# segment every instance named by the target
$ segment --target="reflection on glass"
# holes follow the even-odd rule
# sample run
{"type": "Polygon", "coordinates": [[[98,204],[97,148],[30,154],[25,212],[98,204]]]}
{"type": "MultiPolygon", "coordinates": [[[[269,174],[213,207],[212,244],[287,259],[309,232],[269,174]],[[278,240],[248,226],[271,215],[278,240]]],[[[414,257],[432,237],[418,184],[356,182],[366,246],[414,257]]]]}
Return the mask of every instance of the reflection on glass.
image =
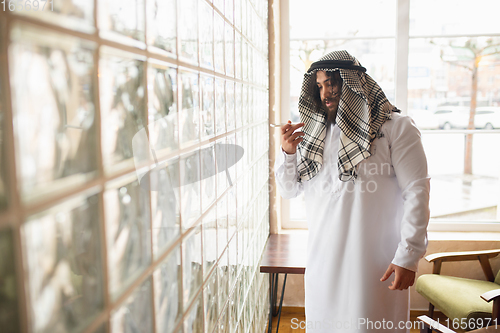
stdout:
{"type": "Polygon", "coordinates": [[[149,123],[148,127],[150,148],[155,151],[154,157],[158,158],[165,153],[178,149],[178,136],[177,87],[176,70],[171,68],[160,68],[160,66],[150,65],[148,72],[148,84],[149,88],[148,111],[149,123]]]}
{"type": "Polygon", "coordinates": [[[180,254],[180,246],[176,246],[176,248],[169,254],[165,260],[154,273],[155,293],[155,306],[157,326],[157,331],[160,332],[171,333],[176,325],[182,313],[181,271],[180,266],[181,259],[180,254]]]}
{"type": "Polygon", "coordinates": [[[198,226],[187,238],[183,239],[182,246],[183,246],[182,253],[183,274],[184,302],[184,307],[187,307],[189,303],[198,291],[202,283],[202,262],[201,233],[201,226],[198,226]]]}
{"type": "Polygon", "coordinates": [[[229,76],[234,76],[234,30],[231,25],[225,23],[225,65],[226,75],[229,76]]]}
{"type": "Polygon", "coordinates": [[[157,191],[151,191],[151,202],[153,218],[153,254],[156,259],[174,240],[176,240],[180,233],[180,213],[179,166],[178,158],[166,161],[165,172],[160,172],[159,175],[157,191]]]}
{"type": "Polygon", "coordinates": [[[29,16],[33,18],[42,20],[50,23],[60,25],[66,28],[80,30],[88,33],[92,33],[95,31],[94,24],[94,1],[88,1],[71,0],[63,1],[30,1],[24,0],[26,1],[6,2],[6,6],[17,3],[16,10],[11,11],[16,14],[29,16]]]}
{"type": "Polygon", "coordinates": [[[215,116],[214,115],[214,78],[212,77],[202,75],[201,78],[202,104],[201,117],[201,131],[202,141],[213,137],[215,132],[214,123],[215,116]]]}
{"type": "Polygon", "coordinates": [[[203,212],[215,201],[216,197],[216,191],[215,187],[216,185],[215,148],[214,144],[210,144],[202,148],[200,152],[201,162],[201,194],[202,210],[203,212]]]}
{"type": "Polygon", "coordinates": [[[215,70],[219,72],[224,73],[224,21],[222,17],[216,12],[214,14],[214,50],[215,66],[215,70]]]}
{"type": "Polygon", "coordinates": [[[214,53],[213,18],[213,10],[211,6],[205,1],[200,1],[199,11],[200,19],[200,25],[202,28],[200,31],[200,59],[201,65],[210,69],[214,69],[214,53]]]}
{"type": "MultiPolygon", "coordinates": [[[[132,139],[135,134],[145,126],[145,89],[143,81],[144,74],[143,61],[133,59],[115,55],[115,51],[107,48],[101,56],[99,69],[100,83],[101,123],[101,134],[103,163],[107,171],[120,168],[115,164],[133,158],[132,139]]],[[[147,147],[143,147],[142,151],[147,151],[147,147]]]]}
{"type": "Polygon", "coordinates": [[[150,249],[150,230],[149,201],[148,192],[140,187],[138,181],[133,179],[137,176],[133,174],[122,180],[118,180],[119,183],[111,184],[104,194],[104,201],[107,233],[108,251],[108,262],[111,298],[116,299],[121,293],[150,263],[151,256],[150,249]]]}
{"type": "Polygon", "coordinates": [[[203,251],[204,267],[203,269],[205,278],[210,272],[212,268],[216,263],[218,258],[217,251],[217,237],[216,214],[216,207],[213,207],[205,216],[202,223],[203,237],[203,251]]]}
{"type": "Polygon", "coordinates": [[[147,20],[148,38],[147,36],[148,45],[157,47],[171,53],[172,56],[175,56],[176,50],[176,25],[177,21],[176,10],[176,0],[153,0],[151,1],[147,1],[147,20]]]}
{"type": "Polygon", "coordinates": [[[179,72],[180,80],[180,107],[181,107],[179,115],[179,138],[181,147],[199,141],[199,96],[198,75],[186,72],[179,72]]]}
{"type": "Polygon", "coordinates": [[[215,113],[216,131],[216,135],[224,134],[226,132],[225,101],[225,79],[215,78],[215,113]]]}
{"type": "Polygon", "coordinates": [[[51,33],[46,31],[42,32],[16,25],[11,32],[11,39],[15,42],[10,45],[9,59],[17,158],[18,176],[21,180],[22,199],[29,200],[60,188],[76,185],[94,176],[97,169],[97,156],[94,95],[93,60],[95,45],[72,38],[51,33]]]}
{"type": "Polygon", "coordinates": [[[218,294],[217,289],[218,285],[217,274],[217,269],[212,272],[205,285],[204,292],[204,304],[205,322],[206,332],[212,332],[216,324],[218,316],[218,294]]]}
{"type": "Polygon", "coordinates": [[[202,294],[200,294],[191,308],[188,314],[185,318],[184,325],[184,332],[189,333],[194,333],[203,332],[203,309],[202,294]]]}
{"type": "Polygon", "coordinates": [[[143,42],[145,41],[145,21],[144,0],[109,0],[107,1],[99,1],[99,26],[101,34],[104,37],[116,40],[121,35],[143,42]]]}
{"type": "Polygon", "coordinates": [[[120,333],[131,332],[146,333],[153,332],[153,325],[151,299],[151,285],[150,278],[148,278],[131,294],[121,306],[112,313],[111,318],[111,333],[120,333]]]}
{"type": "Polygon", "coordinates": [[[194,222],[198,219],[201,214],[200,177],[200,164],[199,160],[200,154],[198,150],[196,151],[182,156],[180,162],[180,175],[181,187],[180,191],[181,195],[181,220],[182,230],[184,231],[191,227],[194,222]]]}
{"type": "Polygon", "coordinates": [[[179,55],[189,61],[196,63],[198,62],[198,20],[197,16],[198,10],[198,0],[182,0],[178,2],[179,8],[179,27],[183,27],[178,30],[180,42],[180,50],[179,55]]]}
{"type": "Polygon", "coordinates": [[[14,249],[13,234],[10,229],[0,230],[0,252],[2,255],[0,258],[0,276],[2,281],[0,285],[0,325],[5,332],[16,332],[20,331],[19,324],[18,303],[16,275],[14,257],[15,259],[14,249]]]}
{"type": "Polygon", "coordinates": [[[26,269],[29,275],[28,287],[30,300],[31,330],[35,332],[42,332],[53,333],[55,327],[60,327],[60,331],[79,331],[87,326],[103,307],[104,303],[100,235],[100,226],[98,202],[98,195],[93,195],[88,197],[72,199],[49,210],[30,217],[22,227],[22,238],[26,269]]]}
{"type": "Polygon", "coordinates": [[[226,98],[225,96],[226,104],[226,122],[227,130],[228,132],[234,129],[236,125],[235,120],[235,83],[231,81],[226,81],[226,98]]]}

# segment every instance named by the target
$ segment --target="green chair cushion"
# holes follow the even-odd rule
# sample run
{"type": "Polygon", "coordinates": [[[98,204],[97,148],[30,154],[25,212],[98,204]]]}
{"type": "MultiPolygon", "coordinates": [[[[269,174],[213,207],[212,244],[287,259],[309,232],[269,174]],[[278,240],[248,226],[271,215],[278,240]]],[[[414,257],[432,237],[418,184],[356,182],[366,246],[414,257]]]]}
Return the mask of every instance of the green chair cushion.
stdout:
{"type": "Polygon", "coordinates": [[[455,319],[468,318],[466,320],[482,318],[491,318],[492,308],[492,302],[488,303],[479,296],[488,291],[500,288],[500,285],[493,282],[469,279],[441,275],[433,274],[427,274],[419,277],[416,284],[416,291],[424,297],[451,320],[455,319]]]}

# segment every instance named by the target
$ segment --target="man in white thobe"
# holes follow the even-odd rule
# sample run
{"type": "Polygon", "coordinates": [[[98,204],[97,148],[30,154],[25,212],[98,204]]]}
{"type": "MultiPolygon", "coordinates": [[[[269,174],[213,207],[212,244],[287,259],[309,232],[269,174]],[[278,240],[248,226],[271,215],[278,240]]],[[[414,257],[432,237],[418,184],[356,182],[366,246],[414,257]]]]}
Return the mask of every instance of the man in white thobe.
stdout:
{"type": "Polygon", "coordinates": [[[399,115],[399,110],[390,103],[381,89],[354,57],[344,51],[334,51],[314,63],[305,75],[299,103],[301,123],[293,125],[289,123],[281,128],[281,151],[275,163],[275,175],[280,194],[286,199],[293,198],[304,192],[309,233],[305,287],[306,331],[310,333],[351,332],[409,332],[409,287],[413,285],[419,259],[423,257],[427,244],[427,226],[429,218],[429,180],[426,159],[420,139],[420,133],[411,118],[399,115]]]}

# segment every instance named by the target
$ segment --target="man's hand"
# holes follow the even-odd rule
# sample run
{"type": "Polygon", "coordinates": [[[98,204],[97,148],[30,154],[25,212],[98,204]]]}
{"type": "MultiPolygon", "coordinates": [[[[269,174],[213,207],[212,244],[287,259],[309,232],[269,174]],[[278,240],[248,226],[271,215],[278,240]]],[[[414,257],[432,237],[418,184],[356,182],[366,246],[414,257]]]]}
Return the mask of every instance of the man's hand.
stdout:
{"type": "Polygon", "coordinates": [[[414,284],[415,278],[415,272],[399,266],[395,265],[391,263],[383,276],[379,281],[385,281],[391,276],[394,271],[395,275],[395,278],[391,285],[388,289],[395,290],[404,290],[408,288],[414,284]]]}
{"type": "Polygon", "coordinates": [[[288,154],[294,154],[298,145],[303,139],[304,132],[293,132],[304,125],[304,123],[300,123],[292,125],[290,119],[287,124],[281,127],[281,145],[283,150],[288,154]]]}

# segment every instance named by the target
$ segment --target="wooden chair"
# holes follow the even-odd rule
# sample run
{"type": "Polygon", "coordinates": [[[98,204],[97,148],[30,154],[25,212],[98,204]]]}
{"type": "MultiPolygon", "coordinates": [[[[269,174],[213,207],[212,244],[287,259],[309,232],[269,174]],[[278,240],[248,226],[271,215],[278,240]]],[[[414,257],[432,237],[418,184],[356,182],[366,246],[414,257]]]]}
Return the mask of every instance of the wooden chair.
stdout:
{"type": "MultiPolygon", "coordinates": [[[[428,317],[432,320],[435,307],[441,310],[451,321],[455,320],[469,322],[478,321],[479,319],[488,320],[494,320],[500,318],[500,271],[495,278],[490,264],[489,259],[495,257],[500,253],[500,249],[495,250],[441,253],[433,254],[426,257],[426,260],[433,263],[433,274],[426,274],[419,277],[416,284],[416,291],[429,301],[429,308],[428,317]],[[479,260],[487,281],[440,275],[441,267],[443,262],[462,261],[469,261],[472,260],[479,260]],[[494,301],[492,306],[491,301],[494,301]],[[487,302],[482,301],[481,298],[487,302]]],[[[467,330],[475,328],[469,326],[467,330]]]]}

